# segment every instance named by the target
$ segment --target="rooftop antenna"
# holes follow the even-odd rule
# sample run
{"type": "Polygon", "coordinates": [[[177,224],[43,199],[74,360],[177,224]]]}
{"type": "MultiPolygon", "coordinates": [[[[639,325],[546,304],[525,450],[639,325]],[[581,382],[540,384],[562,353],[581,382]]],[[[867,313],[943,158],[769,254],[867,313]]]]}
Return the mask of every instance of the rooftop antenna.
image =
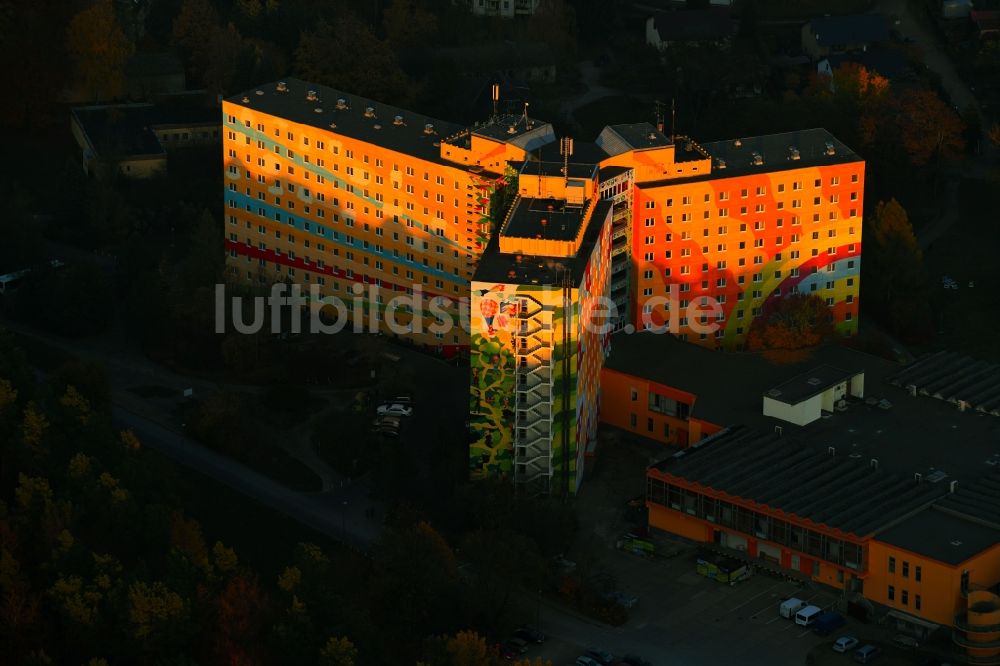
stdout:
{"type": "Polygon", "coordinates": [[[568,183],[568,163],[570,155],[573,153],[573,141],[572,137],[562,137],[560,140],[560,154],[563,155],[564,160],[563,167],[564,183],[568,183]]]}
{"type": "Polygon", "coordinates": [[[675,100],[676,99],[672,98],[671,105],[671,140],[672,144],[675,140],[676,134],[676,117],[675,100]]]}
{"type": "Polygon", "coordinates": [[[527,111],[529,104],[528,102],[524,102],[523,113],[523,117],[525,128],[528,129],[528,115],[527,111]]]}
{"type": "Polygon", "coordinates": [[[654,101],[656,121],[656,128],[660,133],[664,133],[665,128],[664,121],[663,109],[664,103],[659,100],[654,101]]]}
{"type": "Polygon", "coordinates": [[[499,84],[492,84],[492,91],[493,113],[492,121],[496,122],[498,118],[498,104],[500,96],[499,91],[499,84]]]}

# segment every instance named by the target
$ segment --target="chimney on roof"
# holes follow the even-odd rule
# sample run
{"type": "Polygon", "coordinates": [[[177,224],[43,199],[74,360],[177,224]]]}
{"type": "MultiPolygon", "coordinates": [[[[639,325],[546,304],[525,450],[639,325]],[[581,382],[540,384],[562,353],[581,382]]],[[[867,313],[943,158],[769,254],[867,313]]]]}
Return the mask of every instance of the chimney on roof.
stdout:
{"type": "Polygon", "coordinates": [[[369,106],[365,108],[364,115],[365,118],[374,118],[375,116],[375,111],[374,107],[369,106]]]}
{"type": "Polygon", "coordinates": [[[825,149],[824,154],[828,156],[832,156],[836,154],[836,151],[833,142],[825,142],[825,149]]]}
{"type": "Polygon", "coordinates": [[[434,133],[434,125],[431,123],[426,123],[424,126],[424,134],[430,135],[434,133]]]}
{"type": "Polygon", "coordinates": [[[338,98],[335,107],[338,110],[344,110],[348,109],[347,101],[343,98],[338,98]]]}
{"type": "Polygon", "coordinates": [[[306,99],[309,101],[315,101],[318,99],[317,92],[314,90],[310,90],[307,92],[306,99]]]}
{"type": "Polygon", "coordinates": [[[393,120],[393,124],[398,126],[404,124],[403,117],[402,115],[396,115],[393,120]]]}
{"type": "Polygon", "coordinates": [[[279,81],[276,85],[276,91],[281,92],[287,92],[288,90],[286,82],[282,81],[279,81]]]}
{"type": "Polygon", "coordinates": [[[949,493],[954,494],[956,491],[958,480],[954,480],[950,482],[949,487],[949,493]]]}

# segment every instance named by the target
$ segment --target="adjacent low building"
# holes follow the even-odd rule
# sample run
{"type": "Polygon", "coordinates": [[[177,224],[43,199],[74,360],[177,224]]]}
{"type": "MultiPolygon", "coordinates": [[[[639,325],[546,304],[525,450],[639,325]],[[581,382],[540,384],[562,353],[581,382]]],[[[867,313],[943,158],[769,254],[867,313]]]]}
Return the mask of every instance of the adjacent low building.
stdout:
{"type": "Polygon", "coordinates": [[[1000,645],[994,613],[1000,610],[1000,433],[1000,366],[944,352],[905,366],[840,346],[827,346],[807,351],[730,354],[706,351],[663,335],[615,336],[602,377],[602,421],[677,447],[646,472],[650,527],[679,535],[764,567],[843,590],[842,611],[884,617],[898,629],[922,637],[944,627],[951,632],[955,646],[978,663],[1000,663],[1000,645]]]}
{"type": "Polygon", "coordinates": [[[162,98],[161,102],[82,106],[73,108],[70,115],[72,133],[81,151],[82,163],[85,174],[101,177],[115,171],[128,178],[148,178],[166,173],[169,153],[175,149],[216,145],[220,143],[220,125],[218,108],[205,104],[203,94],[198,92],[162,98]]]}

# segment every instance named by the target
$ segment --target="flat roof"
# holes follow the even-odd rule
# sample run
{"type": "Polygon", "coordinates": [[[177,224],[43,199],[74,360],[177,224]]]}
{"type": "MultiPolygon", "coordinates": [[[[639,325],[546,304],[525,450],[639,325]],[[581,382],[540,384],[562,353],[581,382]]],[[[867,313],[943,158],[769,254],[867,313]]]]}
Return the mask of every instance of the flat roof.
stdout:
{"type": "Polygon", "coordinates": [[[802,433],[812,445],[825,452],[831,446],[863,460],[878,459],[880,466],[909,477],[918,472],[928,477],[971,482],[1000,468],[1000,419],[970,410],[963,413],[954,405],[922,395],[913,396],[887,380],[901,371],[902,365],[837,344],[793,352],[740,353],[716,351],[677,339],[673,336],[644,332],[630,335],[615,333],[605,367],[696,395],[690,416],[721,426],[744,424],[770,432],[780,425],[785,434],[802,433]],[[768,388],[822,365],[829,365],[849,373],[864,372],[864,392],[867,402],[848,397],[845,411],[824,412],[821,418],[802,427],[763,414],[763,396],[768,388]]]}
{"type": "Polygon", "coordinates": [[[595,204],[576,257],[562,257],[556,258],[500,253],[499,248],[499,234],[494,234],[480,259],[473,281],[525,284],[556,285],[561,284],[565,271],[569,271],[574,284],[578,284],[595,245],[599,238],[603,224],[611,209],[611,201],[599,200],[595,204]]]}
{"type": "Polygon", "coordinates": [[[828,389],[854,377],[858,372],[851,372],[828,365],[821,365],[765,391],[765,397],[790,405],[796,405],[823,392],[828,389]]]}
{"type": "Polygon", "coordinates": [[[994,465],[994,471],[967,483],[961,482],[956,485],[956,492],[948,495],[940,504],[942,508],[1000,527],[1000,472],[996,472],[1000,465],[994,465]]]}
{"type": "Polygon", "coordinates": [[[780,435],[743,426],[732,426],[653,465],[655,469],[690,482],[861,537],[865,537],[925,506],[948,491],[947,484],[920,482],[911,477],[896,476],[883,468],[841,453],[831,454],[808,444],[805,437],[780,435]]]}
{"type": "Polygon", "coordinates": [[[955,352],[943,351],[924,356],[888,379],[893,385],[903,387],[914,387],[919,394],[956,404],[962,400],[971,410],[1000,417],[1000,364],[977,360],[955,352]]]}
{"type": "Polygon", "coordinates": [[[164,154],[165,150],[153,130],[158,127],[183,126],[219,126],[219,108],[204,104],[201,97],[188,95],[167,96],[162,103],[111,104],[74,107],[71,111],[94,147],[102,156],[121,157],[164,154]]]}
{"type": "Polygon", "coordinates": [[[563,176],[576,179],[593,179],[597,174],[598,168],[595,163],[568,162],[565,166],[566,171],[564,172],[564,163],[560,161],[547,161],[525,160],[519,169],[522,174],[529,176],[535,175],[552,176],[563,176]]]}
{"type": "Polygon", "coordinates": [[[988,548],[1000,543],[1000,529],[968,518],[942,508],[950,495],[946,495],[943,499],[879,533],[877,537],[880,541],[953,565],[959,564],[988,548]]]}
{"type": "Polygon", "coordinates": [[[582,205],[568,205],[564,199],[523,197],[519,197],[500,234],[509,237],[567,241],[575,239],[584,219],[587,201],[582,205]]]}
{"type": "MultiPolygon", "coordinates": [[[[667,179],[643,183],[644,188],[737,177],[752,174],[764,174],[787,170],[859,162],[863,159],[823,127],[752,137],[746,137],[697,144],[712,157],[712,171],[688,177],[667,179]],[[754,164],[755,153],[761,156],[761,164],[754,164]],[[798,151],[798,159],[792,159],[793,154],[792,147],[798,151]],[[828,154],[827,143],[832,146],[833,154],[828,154]]],[[[679,142],[674,158],[679,162],[684,161],[682,146],[679,142]]],[[[700,155],[691,159],[704,159],[700,155]]]]}
{"type": "Polygon", "coordinates": [[[442,138],[470,129],[462,125],[434,118],[395,106],[344,92],[330,87],[293,78],[282,79],[287,90],[283,92],[277,90],[277,81],[255,87],[228,98],[228,102],[282,118],[430,161],[465,168],[461,165],[441,159],[439,145],[442,138]],[[346,100],[347,108],[340,110],[336,109],[338,99],[346,100]],[[313,102],[307,99],[308,91],[315,91],[317,99],[313,102]],[[374,109],[374,117],[365,117],[365,110],[370,107],[374,109]],[[401,116],[404,124],[394,125],[394,116],[401,116]],[[434,125],[432,134],[425,133],[426,124],[434,125]]]}

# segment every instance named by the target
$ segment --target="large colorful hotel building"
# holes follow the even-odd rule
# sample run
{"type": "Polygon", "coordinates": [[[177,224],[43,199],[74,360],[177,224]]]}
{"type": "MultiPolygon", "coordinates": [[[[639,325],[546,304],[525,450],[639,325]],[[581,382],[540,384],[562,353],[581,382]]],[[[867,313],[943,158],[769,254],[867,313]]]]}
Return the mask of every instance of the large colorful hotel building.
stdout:
{"type": "Polygon", "coordinates": [[[649,123],[607,126],[592,143],[558,141],[551,125],[524,115],[495,116],[470,128],[291,78],[246,91],[223,102],[226,239],[230,280],[256,286],[282,281],[318,286],[323,295],[341,296],[352,319],[368,325],[396,294],[417,297],[394,318],[408,328],[407,338],[447,355],[469,354],[472,367],[470,406],[477,439],[470,447],[472,476],[500,475],[543,492],[575,493],[586,456],[594,441],[600,401],[599,380],[609,338],[583,325],[597,311],[612,329],[669,326],[682,339],[721,349],[741,349],[751,323],[773,300],[795,292],[812,293],[828,302],[840,331],[851,335],[857,328],[864,162],[823,129],[703,144],[669,136],[649,123]]]}

